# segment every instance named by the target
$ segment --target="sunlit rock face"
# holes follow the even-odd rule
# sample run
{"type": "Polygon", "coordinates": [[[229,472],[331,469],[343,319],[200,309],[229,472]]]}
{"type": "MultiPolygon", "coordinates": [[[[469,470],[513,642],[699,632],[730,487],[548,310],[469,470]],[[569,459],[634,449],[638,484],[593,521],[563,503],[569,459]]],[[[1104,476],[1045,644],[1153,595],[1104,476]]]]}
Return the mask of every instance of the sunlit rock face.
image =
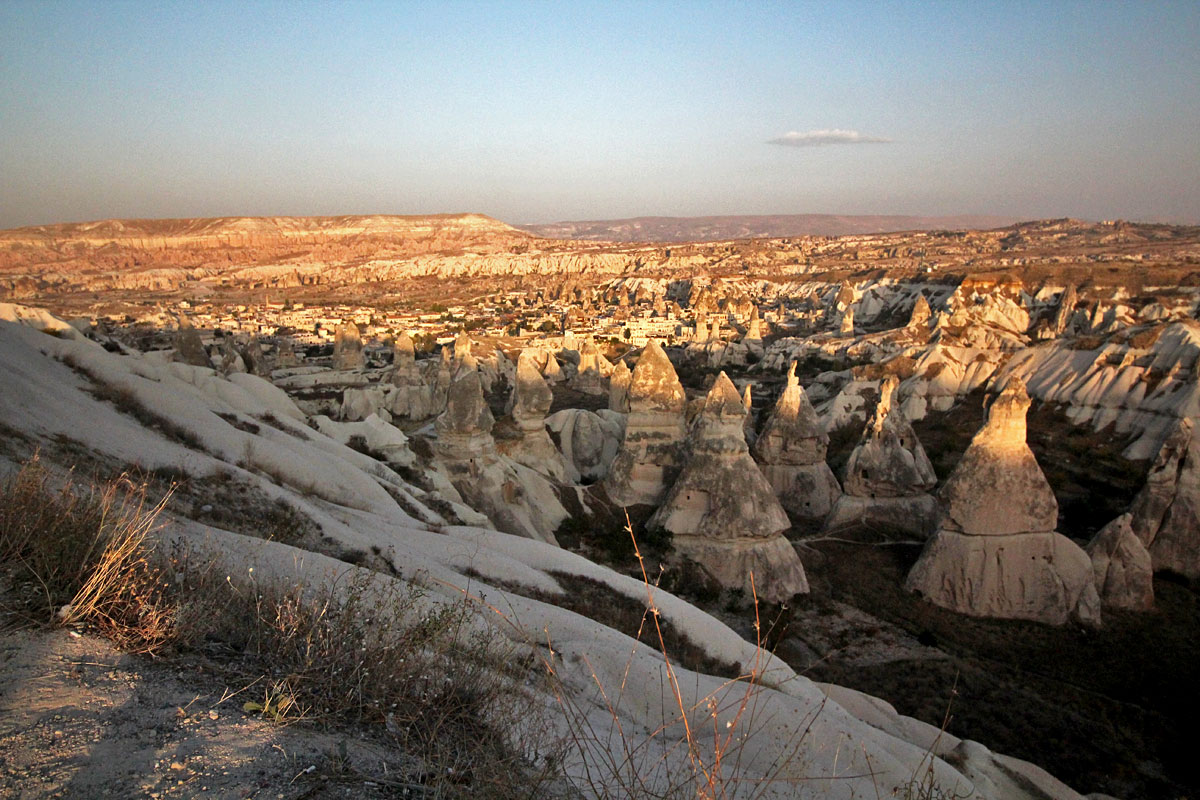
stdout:
{"type": "Polygon", "coordinates": [[[940,527],[972,535],[1004,535],[1018,533],[1054,531],[1057,527],[1058,505],[1054,494],[1027,443],[1026,417],[1030,402],[1023,383],[1014,378],[989,406],[985,424],[976,434],[958,465],[941,490],[940,497],[945,510],[940,527]]]}
{"type": "Polygon", "coordinates": [[[363,345],[358,327],[352,322],[347,322],[337,328],[335,332],[333,359],[333,368],[338,370],[361,369],[365,363],[363,345]]]}
{"type": "Polygon", "coordinates": [[[212,364],[197,332],[187,317],[181,314],[179,319],[174,341],[174,360],[194,366],[211,367],[212,364]]]}
{"type": "Polygon", "coordinates": [[[862,527],[883,527],[925,537],[935,528],[938,514],[936,501],[929,492],[936,484],[936,476],[927,456],[910,423],[895,402],[898,379],[890,374],[881,383],[879,400],[864,430],[862,438],[849,457],[842,486],[845,493],[837,499],[826,523],[829,528],[862,527]]]}
{"type": "Polygon", "coordinates": [[[853,335],[855,332],[854,312],[853,307],[848,307],[845,311],[841,319],[839,329],[841,334],[846,335],[853,335]]]}
{"type": "Polygon", "coordinates": [[[822,430],[817,415],[796,375],[794,361],[789,370],[786,387],[776,403],[774,409],[752,447],[753,455],[786,511],[795,520],[816,521],[823,520],[841,494],[841,488],[825,460],[829,436],[822,430]]]}
{"type": "Polygon", "coordinates": [[[1077,544],[1056,532],[1058,504],[1026,441],[1025,417],[1031,401],[1021,380],[1012,378],[989,408],[986,420],[940,493],[942,515],[938,532],[930,539],[907,577],[906,587],[938,605],[972,616],[1027,619],[1058,625],[1073,619],[1096,626],[1100,620],[1100,602],[1095,583],[1092,560],[1077,544]]]}
{"type": "Polygon", "coordinates": [[[927,328],[932,314],[932,309],[927,299],[924,294],[919,294],[915,303],[906,327],[911,329],[915,329],[924,327],[927,328]]]}
{"type": "Polygon", "coordinates": [[[657,503],[678,474],[682,444],[686,434],[684,415],[686,396],[673,366],[659,344],[651,340],[644,349],[632,373],[628,394],[630,411],[621,448],[603,484],[611,500],[619,506],[657,503]]]}
{"type": "Polygon", "coordinates": [[[852,453],[848,461],[844,487],[847,494],[862,497],[909,497],[928,492],[936,485],[936,476],[926,454],[911,425],[900,409],[895,406],[895,392],[899,382],[895,376],[888,376],[880,385],[880,398],[864,432],[862,440],[852,453]]]}
{"type": "Polygon", "coordinates": [[[1086,551],[1091,558],[1095,583],[1103,606],[1131,610],[1149,610],[1154,604],[1152,559],[1142,542],[1134,533],[1131,524],[1132,514],[1124,514],[1101,529],[1087,546],[1086,551]]]}
{"type": "Polygon", "coordinates": [[[781,535],[790,523],[773,490],[751,458],[743,437],[744,405],[734,386],[723,371],[709,392],[700,415],[689,434],[683,468],[660,507],[647,523],[650,528],[663,528],[672,533],[676,551],[699,564],[723,588],[742,590],[747,598],[754,592],[770,602],[781,602],[809,590],[803,567],[792,545],[781,535]]]}
{"type": "Polygon", "coordinates": [[[1146,483],[1132,505],[1131,529],[1147,547],[1155,570],[1171,570],[1193,579],[1200,578],[1200,446],[1192,420],[1185,418],[1178,421],[1164,442],[1149,472],[1146,483]]]}
{"type": "MultiPolygon", "coordinates": [[[[392,388],[388,394],[387,409],[394,417],[416,421],[426,419],[440,413],[445,403],[445,394],[438,391],[435,377],[433,382],[427,379],[420,365],[415,359],[415,347],[413,341],[405,332],[395,340],[393,366],[390,378],[392,388]]],[[[448,386],[449,374],[448,368],[445,377],[448,386]]]]}
{"type": "Polygon", "coordinates": [[[603,377],[606,372],[611,372],[612,367],[590,340],[584,343],[579,353],[580,359],[576,374],[570,384],[573,389],[587,394],[604,395],[603,377]]]}
{"type": "Polygon", "coordinates": [[[403,332],[396,337],[393,347],[393,384],[397,376],[409,377],[416,368],[415,351],[415,343],[407,332],[403,332]]]}
{"type": "Polygon", "coordinates": [[[437,458],[450,481],[468,505],[485,514],[499,530],[555,544],[554,532],[567,514],[558,499],[554,487],[545,476],[499,455],[492,434],[494,418],[484,398],[479,373],[468,370],[451,385],[445,410],[434,423],[437,436],[434,448],[437,458]]]}
{"type": "Polygon", "coordinates": [[[523,353],[518,359],[517,370],[510,399],[512,418],[518,433],[517,438],[497,443],[504,455],[558,482],[565,482],[569,480],[567,467],[545,428],[546,416],[553,401],[553,394],[537,367],[532,355],[523,353]]]}
{"type": "Polygon", "coordinates": [[[469,371],[451,385],[446,408],[436,420],[437,443],[436,448],[439,455],[452,460],[469,459],[476,455],[494,452],[494,442],[491,435],[494,418],[484,398],[478,375],[469,371]]]}
{"type": "Polygon", "coordinates": [[[610,378],[609,397],[609,409],[616,412],[625,414],[629,413],[629,387],[632,375],[627,363],[622,359],[616,365],[610,378]]]}

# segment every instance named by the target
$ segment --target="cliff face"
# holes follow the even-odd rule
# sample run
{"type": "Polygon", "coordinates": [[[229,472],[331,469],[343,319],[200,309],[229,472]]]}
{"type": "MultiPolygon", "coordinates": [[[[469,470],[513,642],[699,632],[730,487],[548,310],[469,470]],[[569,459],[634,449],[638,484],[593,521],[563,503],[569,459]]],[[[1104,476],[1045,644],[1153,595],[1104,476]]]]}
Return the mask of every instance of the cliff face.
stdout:
{"type": "Polygon", "coordinates": [[[0,252],[8,259],[24,260],[38,251],[64,254],[98,250],[111,246],[147,251],[240,248],[267,248],[338,243],[351,245],[368,241],[399,247],[411,253],[436,252],[467,247],[505,248],[534,237],[481,214],[397,216],[386,215],[319,217],[229,217],[205,219],[113,220],[28,227],[0,232],[0,252]]]}
{"type": "MultiPolygon", "coordinates": [[[[657,276],[752,276],[779,281],[820,272],[841,281],[876,268],[899,280],[938,272],[957,283],[967,273],[976,292],[1003,284],[1032,291],[1045,284],[1062,285],[1103,278],[1108,285],[1129,285],[1133,294],[1144,284],[1170,286],[1195,281],[1200,228],[1122,223],[1097,224],[1066,220],[1024,223],[997,230],[905,232],[649,244],[576,241],[540,237],[480,214],[411,216],[261,217],[161,220],[117,220],[49,225],[0,231],[0,299],[46,299],[62,293],[126,290],[173,291],[198,280],[212,286],[245,289],[369,283],[427,277],[456,280],[530,275],[599,278],[635,274],[657,276]]],[[[729,228],[730,236],[760,236],[760,229],[729,228]]],[[[856,322],[870,311],[860,305],[854,312],[856,322]]],[[[902,218],[877,218],[898,226],[902,218]]],[[[579,235],[555,228],[553,235],[579,235]]]]}
{"type": "Polygon", "coordinates": [[[537,238],[481,214],[412,216],[275,217],[154,220],[109,220],[30,227],[0,232],[0,296],[31,297],[47,289],[97,291],[120,289],[171,290],[190,280],[216,279],[229,284],[285,286],[342,281],[378,280],[375,269],[397,272],[393,265],[404,263],[407,268],[389,277],[406,277],[416,274],[439,274],[442,264],[510,256],[527,249],[537,238]]]}

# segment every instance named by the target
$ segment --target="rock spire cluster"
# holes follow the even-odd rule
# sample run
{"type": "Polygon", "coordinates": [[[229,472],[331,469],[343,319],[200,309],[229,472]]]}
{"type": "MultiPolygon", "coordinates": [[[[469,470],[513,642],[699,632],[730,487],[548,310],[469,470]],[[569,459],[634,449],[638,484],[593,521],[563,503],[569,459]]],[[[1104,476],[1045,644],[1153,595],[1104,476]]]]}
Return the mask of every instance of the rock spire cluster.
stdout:
{"type": "Polygon", "coordinates": [[[765,477],[793,520],[820,523],[829,514],[841,493],[841,487],[826,462],[828,436],[822,429],[815,411],[796,375],[796,363],[792,362],[789,369],[786,386],[776,403],[774,409],[753,445],[753,453],[765,477]]]}
{"type": "Polygon", "coordinates": [[[657,512],[647,522],[649,528],[662,528],[672,533],[675,550],[700,565],[722,588],[742,590],[747,599],[752,591],[769,602],[782,602],[809,590],[804,570],[792,544],[781,533],[791,525],[772,488],[752,460],[742,434],[745,410],[741,396],[723,371],[705,397],[702,410],[687,439],[687,455],[681,471],[657,512]]]}

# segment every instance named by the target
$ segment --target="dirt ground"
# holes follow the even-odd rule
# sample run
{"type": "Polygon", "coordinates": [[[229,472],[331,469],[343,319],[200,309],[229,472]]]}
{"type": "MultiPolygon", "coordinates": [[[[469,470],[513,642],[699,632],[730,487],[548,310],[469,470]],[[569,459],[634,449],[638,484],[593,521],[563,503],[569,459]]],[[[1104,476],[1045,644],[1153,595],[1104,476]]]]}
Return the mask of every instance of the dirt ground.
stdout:
{"type": "Polygon", "coordinates": [[[23,631],[0,634],[0,798],[265,798],[275,799],[419,796],[420,792],[388,778],[400,775],[397,755],[358,733],[350,736],[302,725],[282,725],[242,710],[244,701],[261,698],[262,686],[227,686],[197,664],[182,660],[164,661],[122,654],[101,638],[62,629],[49,631],[23,631]]]}

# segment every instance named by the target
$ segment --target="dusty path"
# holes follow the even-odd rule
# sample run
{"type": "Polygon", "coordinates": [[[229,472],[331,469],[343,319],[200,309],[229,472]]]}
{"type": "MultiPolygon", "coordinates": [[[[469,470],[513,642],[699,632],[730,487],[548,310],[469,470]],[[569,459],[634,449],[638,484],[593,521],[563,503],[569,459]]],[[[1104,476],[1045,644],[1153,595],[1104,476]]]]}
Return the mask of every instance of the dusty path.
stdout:
{"type": "Polygon", "coordinates": [[[340,751],[345,737],[297,726],[281,726],[243,712],[241,706],[255,690],[222,700],[222,696],[241,687],[228,687],[188,663],[160,661],[120,654],[104,639],[58,630],[47,632],[19,632],[0,635],[0,798],[252,798],[278,799],[404,796],[404,789],[363,777],[395,775],[394,758],[384,759],[383,750],[353,737],[340,751]]]}

